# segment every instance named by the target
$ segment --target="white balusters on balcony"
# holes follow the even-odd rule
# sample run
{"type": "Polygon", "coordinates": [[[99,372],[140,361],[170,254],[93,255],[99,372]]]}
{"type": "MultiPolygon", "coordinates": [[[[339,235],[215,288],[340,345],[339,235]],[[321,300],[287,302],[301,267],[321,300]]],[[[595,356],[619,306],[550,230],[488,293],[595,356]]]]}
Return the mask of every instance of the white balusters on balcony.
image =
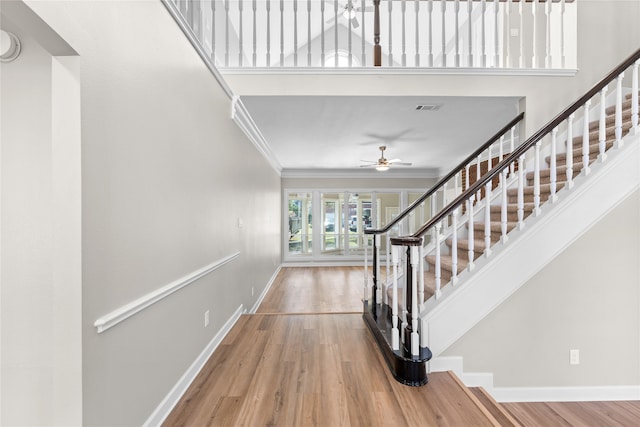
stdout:
{"type": "MultiPolygon", "coordinates": [[[[465,68],[576,69],[576,42],[575,25],[577,2],[564,0],[537,1],[489,0],[382,0],[380,5],[381,39],[384,67],[426,68],[461,67],[465,68]],[[537,28],[544,28],[544,33],[536,34],[537,28]]],[[[217,65],[225,68],[304,67],[371,67],[374,41],[373,26],[373,0],[194,0],[190,1],[166,0],[174,3],[217,65]],[[211,31],[203,31],[204,22],[210,23],[211,31]],[[274,59],[271,54],[273,49],[279,52],[274,59]]]]}

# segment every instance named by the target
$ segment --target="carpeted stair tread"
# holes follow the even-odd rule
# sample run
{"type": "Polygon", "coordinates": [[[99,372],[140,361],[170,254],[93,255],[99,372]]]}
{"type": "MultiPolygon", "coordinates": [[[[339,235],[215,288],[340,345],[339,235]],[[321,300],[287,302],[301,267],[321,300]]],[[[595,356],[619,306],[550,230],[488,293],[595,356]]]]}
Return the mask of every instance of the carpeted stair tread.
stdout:
{"type": "MultiPolygon", "coordinates": [[[[567,167],[566,165],[560,165],[556,167],[556,181],[563,181],[566,179],[567,167]]],[[[543,183],[548,184],[551,176],[551,169],[547,168],[540,170],[540,176],[541,184],[543,183]]],[[[581,162],[574,163],[572,168],[574,177],[578,175],[582,169],[583,163],[581,162]]],[[[531,171],[526,173],[525,178],[532,183],[534,182],[535,171],[531,171]]],[[[594,163],[595,159],[592,159],[590,163],[594,163]]]]}
{"type": "MultiPolygon", "coordinates": [[[[629,121],[631,120],[632,113],[632,109],[630,103],[627,109],[623,109],[622,114],[622,122],[629,121]]],[[[615,111],[615,107],[613,113],[607,113],[605,121],[607,126],[615,125],[615,118],[616,120],[615,111]]],[[[589,125],[589,130],[599,129],[600,124],[599,120],[592,120],[589,125]]]]}
{"type": "MultiPolygon", "coordinates": [[[[502,223],[498,221],[490,221],[490,229],[492,233],[502,233],[502,223]]],[[[474,231],[476,232],[480,231],[484,233],[485,227],[485,222],[474,222],[474,231]]],[[[507,232],[508,232],[515,228],[519,224],[515,221],[507,221],[507,232]]]]}
{"type": "MultiPolygon", "coordinates": [[[[632,105],[631,93],[624,97],[626,98],[625,99],[622,103],[622,108],[623,110],[630,109],[632,105]]],[[[608,115],[615,114],[616,107],[617,106],[613,105],[608,107],[605,110],[605,114],[608,115]]],[[[640,103],[640,96],[639,98],[639,105],[640,103]]]]}
{"type": "MultiPolygon", "coordinates": [[[[441,270],[445,270],[448,272],[453,272],[453,260],[452,256],[448,255],[441,255],[440,262],[441,270]]],[[[430,266],[430,270],[435,267],[435,262],[436,258],[435,255],[427,255],[426,259],[430,266]]],[[[457,270],[458,274],[462,272],[466,268],[467,262],[465,259],[462,263],[459,259],[457,265],[457,270]]]]}
{"type": "MultiPolygon", "coordinates": [[[[482,240],[478,239],[474,239],[474,252],[478,254],[482,254],[484,252],[485,248],[485,243],[483,239],[482,240]]],[[[466,240],[458,240],[458,253],[463,252],[468,252],[469,248],[469,240],[465,239],[466,240]]],[[[450,242],[449,244],[448,242],[449,246],[451,246],[450,242]]]]}
{"type": "MultiPolygon", "coordinates": [[[[589,155],[592,160],[596,158],[599,153],[599,144],[597,142],[589,145],[589,155]]],[[[582,162],[582,146],[580,143],[580,147],[573,147],[573,154],[574,164],[577,162],[582,162]]],[[[557,154],[556,159],[556,163],[557,167],[565,165],[567,156],[566,152],[557,154]]],[[[613,140],[606,143],[605,148],[605,152],[614,146],[614,142],[613,140]]],[[[546,156],[545,159],[547,165],[550,165],[551,160],[551,156],[546,156]]]]}
{"type": "MultiPolygon", "coordinates": [[[[517,203],[508,203],[507,206],[507,213],[517,213],[518,207],[517,203]]],[[[490,209],[491,213],[491,214],[498,213],[502,213],[502,206],[500,205],[491,205],[490,209]]],[[[530,202],[529,203],[525,203],[523,204],[523,208],[525,212],[529,212],[533,210],[534,208],[534,203],[530,202]]]]}
{"type": "MultiPolygon", "coordinates": [[[[540,193],[541,195],[545,194],[549,194],[551,191],[551,184],[546,183],[540,185],[540,193]]],[[[534,194],[534,185],[529,185],[524,187],[523,188],[523,193],[525,196],[534,194]]],[[[506,191],[509,198],[514,197],[512,198],[517,198],[517,194],[518,190],[517,188],[510,188],[506,191]]],[[[563,181],[557,181],[557,191],[566,183],[563,181]]]]}
{"type": "MultiPolygon", "coordinates": [[[[609,139],[615,140],[615,124],[606,128],[605,140],[611,140],[609,139]]],[[[589,139],[590,143],[594,141],[599,141],[599,129],[595,129],[590,131],[589,135],[589,139]]],[[[622,124],[622,135],[626,134],[631,127],[631,121],[629,121],[622,124]]],[[[583,135],[580,135],[573,137],[573,145],[576,146],[576,144],[582,144],[583,139],[583,135]]]]}

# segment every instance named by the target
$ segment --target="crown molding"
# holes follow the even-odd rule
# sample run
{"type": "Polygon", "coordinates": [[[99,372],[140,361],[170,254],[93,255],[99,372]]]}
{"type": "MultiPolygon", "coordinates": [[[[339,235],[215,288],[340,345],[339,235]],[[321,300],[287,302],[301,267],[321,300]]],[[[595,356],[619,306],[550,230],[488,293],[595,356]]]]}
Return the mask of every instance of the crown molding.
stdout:
{"type": "Polygon", "coordinates": [[[382,172],[373,170],[349,169],[283,169],[281,173],[281,178],[311,178],[326,179],[330,178],[345,179],[351,179],[355,178],[364,179],[400,179],[423,178],[439,178],[442,172],[438,169],[414,169],[410,170],[404,169],[392,169],[382,172]]]}

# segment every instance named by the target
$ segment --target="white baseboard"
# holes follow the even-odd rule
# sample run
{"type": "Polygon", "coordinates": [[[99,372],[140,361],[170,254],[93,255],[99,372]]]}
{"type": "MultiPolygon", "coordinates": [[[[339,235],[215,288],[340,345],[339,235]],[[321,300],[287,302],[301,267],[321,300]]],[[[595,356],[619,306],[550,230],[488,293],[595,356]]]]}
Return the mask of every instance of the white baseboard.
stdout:
{"type": "Polygon", "coordinates": [[[275,270],[269,281],[263,290],[253,306],[248,313],[252,314],[256,313],[263,300],[273,284],[275,280],[282,268],[282,265],[275,270]]]}
{"type": "Polygon", "coordinates": [[[243,312],[243,306],[242,303],[222,327],[200,354],[150,416],[143,425],[145,427],[160,426],[179,401],[205,364],[209,358],[221,342],[238,320],[243,312]]]}
{"type": "Polygon", "coordinates": [[[494,387],[490,393],[497,402],[560,402],[583,401],[605,401],[640,400],[640,385],[635,386],[603,386],[581,387],[494,387]]]}
{"type": "Polygon", "coordinates": [[[444,357],[435,357],[428,362],[428,373],[438,372],[451,371],[468,387],[482,387],[491,394],[493,387],[493,373],[465,373],[463,369],[463,357],[457,356],[448,356],[444,357]]]}

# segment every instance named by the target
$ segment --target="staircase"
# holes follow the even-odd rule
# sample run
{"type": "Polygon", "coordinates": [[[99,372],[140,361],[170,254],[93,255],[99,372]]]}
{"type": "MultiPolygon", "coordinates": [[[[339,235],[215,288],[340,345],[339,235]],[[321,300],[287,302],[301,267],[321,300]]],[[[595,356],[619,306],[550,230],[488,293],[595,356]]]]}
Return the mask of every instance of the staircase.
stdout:
{"type": "MultiPolygon", "coordinates": [[[[508,188],[507,193],[507,233],[518,227],[518,188],[508,188]]],[[[551,197],[551,155],[544,158],[545,166],[540,168],[540,203],[547,202],[551,197]]],[[[523,189],[524,202],[523,209],[524,220],[533,213],[535,208],[534,197],[534,171],[526,172],[526,185],[523,189]]],[[[502,209],[500,205],[490,205],[490,220],[491,240],[492,244],[499,242],[502,235],[502,209]]],[[[597,161],[599,153],[599,120],[589,122],[590,133],[589,138],[588,163],[591,164],[597,161]]],[[[573,137],[572,147],[579,147],[572,150],[573,158],[572,172],[574,178],[580,174],[584,166],[582,141],[583,135],[573,137]]],[[[436,255],[427,255],[428,270],[425,274],[425,298],[431,297],[436,291],[435,286],[436,282],[435,273],[436,255]]],[[[611,106],[606,109],[606,150],[612,149],[616,140],[615,129],[615,106],[611,106]]],[[[467,268],[469,259],[469,240],[463,239],[457,241],[457,274],[461,273],[467,268]]],[[[567,152],[556,155],[557,176],[556,191],[561,189],[567,184],[567,152]]],[[[451,255],[442,255],[440,260],[441,278],[442,283],[449,283],[453,276],[453,261],[451,255]]],[[[632,127],[631,116],[632,109],[631,94],[627,94],[622,105],[623,113],[622,133],[627,134],[632,127]]],[[[485,239],[475,238],[473,248],[473,259],[477,258],[483,254],[487,248],[485,239]]],[[[485,230],[485,222],[473,222],[474,235],[482,235],[485,230]]],[[[453,238],[446,238],[447,253],[452,253],[453,238]]]]}
{"type": "MultiPolygon", "coordinates": [[[[384,229],[365,231],[372,236],[373,272],[371,279],[365,267],[365,317],[381,348],[418,365],[427,363],[423,355],[438,355],[516,290],[574,239],[585,231],[611,206],[621,200],[640,183],[637,164],[640,160],[638,114],[638,73],[640,54],[639,49],[578,100],[521,144],[515,144],[513,128],[497,135],[496,143],[489,143],[484,151],[472,155],[384,229]],[[420,228],[402,236],[391,235],[392,227],[402,230],[404,219],[430,198],[432,206],[443,206],[420,228]],[[488,164],[494,167],[481,176],[470,177],[470,170],[478,171],[488,164]],[[382,280],[381,266],[386,260],[386,275],[382,280]],[[452,189],[455,197],[449,202],[446,197],[452,189]]],[[[388,364],[397,379],[404,381],[401,375],[387,357],[388,364]]]]}

